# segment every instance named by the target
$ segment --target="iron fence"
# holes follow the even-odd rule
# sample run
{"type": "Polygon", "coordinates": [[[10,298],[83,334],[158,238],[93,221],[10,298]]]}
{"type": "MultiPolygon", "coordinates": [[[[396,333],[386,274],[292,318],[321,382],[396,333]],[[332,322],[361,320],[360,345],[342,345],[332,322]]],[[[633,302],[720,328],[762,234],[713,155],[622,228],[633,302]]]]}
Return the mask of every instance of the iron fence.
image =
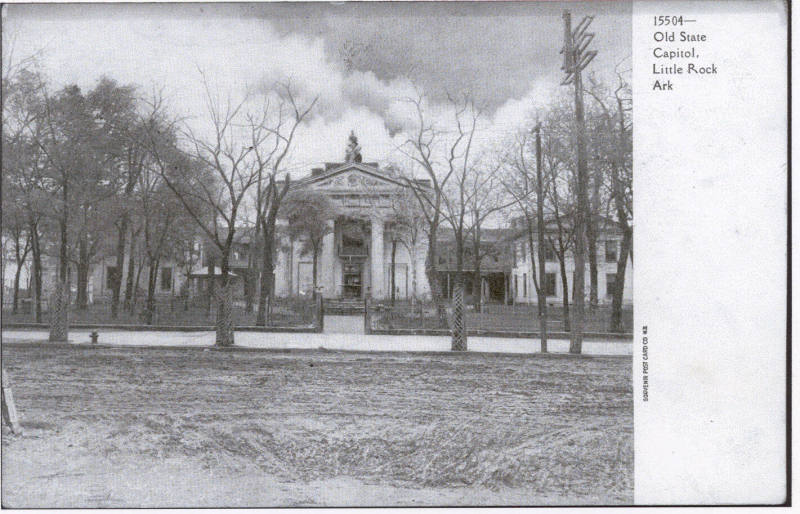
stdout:
{"type": "MultiPolygon", "coordinates": [[[[418,302],[414,304],[407,302],[395,302],[394,306],[388,302],[370,302],[367,309],[370,328],[374,330],[451,330],[452,307],[449,302],[444,305],[446,316],[442,316],[435,303],[429,302],[418,302]]],[[[474,305],[467,304],[464,311],[467,331],[504,332],[540,332],[540,320],[538,306],[534,304],[517,305],[483,304],[478,311],[474,305]]],[[[611,333],[611,307],[603,305],[591,308],[587,305],[584,318],[584,331],[594,333],[611,333]]],[[[555,332],[570,332],[574,315],[570,305],[570,313],[566,315],[563,306],[547,306],[547,330],[555,332]]],[[[622,330],[615,332],[631,333],[633,323],[633,310],[631,306],[625,306],[622,311],[621,322],[622,330]]]]}
{"type": "MultiPolygon", "coordinates": [[[[217,309],[217,302],[213,300],[209,302],[207,298],[170,297],[155,299],[152,309],[148,309],[147,303],[140,301],[132,306],[126,306],[124,301],[120,301],[117,315],[113,317],[110,298],[97,298],[84,309],[79,308],[73,301],[69,307],[69,321],[71,325],[90,324],[161,326],[212,326],[216,323],[217,309]]],[[[313,325],[316,321],[317,304],[312,297],[270,298],[267,306],[265,326],[272,327],[303,327],[313,325]]],[[[13,310],[13,305],[9,302],[2,305],[2,321],[4,325],[14,323],[35,323],[35,308],[28,302],[19,302],[16,314],[13,310]]],[[[250,310],[244,298],[235,298],[232,307],[233,326],[256,326],[257,300],[250,310]]],[[[48,323],[50,315],[48,302],[42,301],[42,323],[48,323]]]]}

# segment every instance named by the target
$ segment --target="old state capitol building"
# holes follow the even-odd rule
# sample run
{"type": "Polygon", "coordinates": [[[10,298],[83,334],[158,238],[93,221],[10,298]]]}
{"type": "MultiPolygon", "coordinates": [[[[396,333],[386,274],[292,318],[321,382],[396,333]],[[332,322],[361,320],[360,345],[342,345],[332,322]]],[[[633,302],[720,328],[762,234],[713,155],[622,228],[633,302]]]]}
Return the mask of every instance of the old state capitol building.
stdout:
{"type": "MultiPolygon", "coordinates": [[[[392,247],[395,247],[394,286],[397,299],[430,298],[430,287],[424,270],[428,244],[423,230],[413,249],[406,244],[392,244],[393,195],[402,194],[409,185],[390,169],[381,169],[375,162],[363,162],[353,136],[344,162],[326,164],[292,185],[295,190],[315,190],[328,196],[337,206],[337,218],[328,221],[330,232],[325,236],[318,258],[317,287],[325,299],[385,299],[391,296],[392,247]]],[[[487,302],[510,303],[536,303],[536,295],[531,274],[530,249],[527,236],[513,220],[506,228],[483,229],[482,244],[488,248],[480,262],[481,278],[479,288],[473,286],[474,259],[469,252],[464,259],[466,295],[470,297],[477,293],[487,302]]],[[[309,294],[313,291],[312,258],[302,241],[292,241],[278,230],[274,276],[274,294],[280,297],[309,294]]],[[[211,273],[220,273],[210,260],[203,244],[197,244],[199,256],[189,270],[173,261],[163,261],[157,273],[157,296],[200,295],[206,290],[211,273]]],[[[598,295],[600,303],[609,303],[615,278],[621,233],[612,220],[602,220],[598,226],[598,295]]],[[[445,223],[440,226],[436,266],[445,296],[452,296],[456,269],[452,232],[445,223]]],[[[261,260],[251,252],[252,231],[239,229],[230,260],[230,266],[238,284],[236,296],[243,297],[248,267],[261,260]]],[[[548,303],[556,304],[562,301],[565,289],[561,279],[561,264],[550,251],[546,251],[545,287],[548,303]]],[[[116,258],[109,256],[90,271],[89,297],[98,299],[110,296],[110,277],[116,258]]],[[[632,303],[632,264],[629,260],[624,287],[623,303],[632,303]]],[[[570,301],[574,270],[571,256],[567,256],[564,264],[570,301]]],[[[55,266],[47,262],[44,271],[45,298],[55,272],[55,266]]],[[[424,188],[428,181],[418,180],[418,185],[424,188]]],[[[584,283],[589,284],[588,265],[584,283]]],[[[278,219],[279,227],[287,221],[278,219]]],[[[125,270],[129,258],[126,254],[125,270]]]]}

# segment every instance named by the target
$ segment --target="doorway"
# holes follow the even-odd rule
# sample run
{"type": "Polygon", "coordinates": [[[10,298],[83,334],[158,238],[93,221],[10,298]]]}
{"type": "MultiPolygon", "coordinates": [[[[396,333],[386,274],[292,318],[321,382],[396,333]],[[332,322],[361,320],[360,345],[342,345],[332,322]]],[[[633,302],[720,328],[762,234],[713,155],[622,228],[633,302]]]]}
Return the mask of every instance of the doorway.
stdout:
{"type": "Polygon", "coordinates": [[[362,298],[363,288],[363,265],[359,262],[343,263],[343,297],[346,299],[358,299],[362,298]]]}

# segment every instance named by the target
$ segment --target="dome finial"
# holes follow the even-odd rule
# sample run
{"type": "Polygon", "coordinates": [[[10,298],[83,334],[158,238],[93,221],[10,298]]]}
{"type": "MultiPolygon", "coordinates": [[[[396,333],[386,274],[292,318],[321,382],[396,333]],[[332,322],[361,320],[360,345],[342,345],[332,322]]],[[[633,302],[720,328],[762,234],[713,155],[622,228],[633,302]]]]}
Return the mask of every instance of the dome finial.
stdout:
{"type": "Polygon", "coordinates": [[[346,149],[345,162],[354,162],[358,163],[362,162],[361,150],[361,146],[358,144],[358,140],[353,130],[351,130],[348,140],[347,148],[346,149]]]}

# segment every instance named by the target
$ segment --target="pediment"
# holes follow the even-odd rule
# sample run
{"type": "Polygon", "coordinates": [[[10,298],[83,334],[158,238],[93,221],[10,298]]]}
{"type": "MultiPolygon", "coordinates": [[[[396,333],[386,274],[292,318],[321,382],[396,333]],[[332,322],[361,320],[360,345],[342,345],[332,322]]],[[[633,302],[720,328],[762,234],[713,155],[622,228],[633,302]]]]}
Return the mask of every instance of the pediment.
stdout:
{"type": "Polygon", "coordinates": [[[315,189],[336,190],[355,190],[394,189],[405,186],[402,182],[396,178],[380,171],[376,168],[355,163],[349,163],[331,170],[327,173],[309,180],[306,185],[315,189]]]}

